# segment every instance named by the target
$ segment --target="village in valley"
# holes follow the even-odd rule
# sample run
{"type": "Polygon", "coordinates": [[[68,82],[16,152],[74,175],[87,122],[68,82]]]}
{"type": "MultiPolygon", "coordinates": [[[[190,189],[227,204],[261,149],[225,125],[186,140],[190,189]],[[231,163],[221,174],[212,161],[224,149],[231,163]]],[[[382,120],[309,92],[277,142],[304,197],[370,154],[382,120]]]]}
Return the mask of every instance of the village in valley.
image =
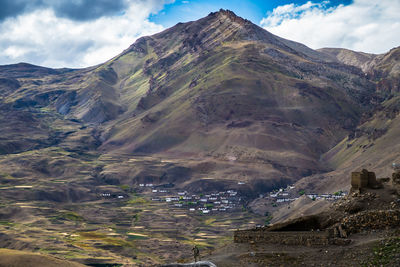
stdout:
{"type": "MultiPolygon", "coordinates": [[[[194,194],[184,190],[179,190],[175,189],[173,184],[166,184],[158,185],[151,183],[140,183],[138,189],[138,193],[147,195],[152,202],[163,202],[168,204],[173,207],[185,209],[191,212],[203,215],[221,212],[233,212],[246,208],[246,199],[240,195],[240,190],[233,190],[206,192],[198,194],[194,194]]],[[[265,194],[260,194],[258,198],[267,200],[270,205],[275,208],[285,204],[287,205],[303,196],[307,197],[314,201],[319,200],[335,201],[340,199],[347,195],[347,192],[341,191],[330,193],[325,193],[321,194],[315,193],[307,193],[303,190],[296,189],[294,185],[288,185],[287,187],[274,190],[265,194]]],[[[121,194],[113,194],[106,192],[101,194],[101,197],[122,200],[128,200],[129,196],[121,194]]],[[[238,182],[238,185],[245,185],[245,182],[238,182]]]]}
{"type": "MultiPolygon", "coordinates": [[[[237,211],[245,207],[246,201],[244,197],[240,196],[240,192],[233,190],[209,192],[194,194],[184,190],[176,190],[173,185],[157,185],[150,183],[145,184],[139,184],[139,191],[149,196],[151,201],[156,202],[164,202],[176,208],[186,209],[191,212],[205,215],[220,212],[230,212],[237,211]]],[[[288,204],[296,200],[300,197],[304,195],[313,200],[320,200],[335,201],[340,199],[347,195],[347,192],[340,191],[328,194],[307,193],[303,190],[296,190],[295,185],[288,185],[287,187],[278,189],[259,196],[261,198],[267,199],[274,208],[284,204],[288,204]]],[[[101,196],[115,198],[120,200],[124,200],[128,197],[121,195],[112,195],[109,193],[102,193],[101,196]]],[[[237,185],[242,185],[246,183],[240,181],[237,185]]]]}
{"type": "Polygon", "coordinates": [[[244,202],[243,198],[239,196],[238,192],[234,190],[230,190],[217,192],[210,192],[198,194],[191,194],[186,191],[175,191],[172,189],[166,189],[164,188],[160,189],[152,184],[140,184],[139,186],[143,188],[150,188],[152,196],[151,201],[165,202],[177,208],[185,208],[191,212],[197,212],[203,214],[208,214],[218,212],[222,212],[233,211],[243,207],[244,202]]]}
{"type": "MultiPolygon", "coordinates": [[[[200,214],[209,214],[219,212],[230,212],[237,211],[244,208],[246,201],[237,190],[231,190],[216,192],[207,192],[199,194],[193,194],[183,190],[177,190],[173,188],[173,185],[157,185],[150,183],[145,184],[139,184],[140,192],[145,193],[151,197],[151,201],[158,202],[165,202],[173,207],[186,209],[190,212],[196,212],[200,214]]],[[[303,190],[296,190],[294,185],[289,185],[285,188],[280,188],[268,193],[259,195],[260,198],[263,198],[269,201],[273,207],[278,207],[283,204],[288,204],[296,200],[300,197],[304,195],[313,200],[320,200],[335,201],[342,198],[348,194],[346,192],[340,191],[328,194],[307,193],[303,190]]],[[[115,195],[108,193],[102,193],[100,197],[113,198],[121,200],[126,200],[127,196],[117,194],[115,195]]],[[[242,185],[246,183],[240,181],[237,185],[242,185]]]]}

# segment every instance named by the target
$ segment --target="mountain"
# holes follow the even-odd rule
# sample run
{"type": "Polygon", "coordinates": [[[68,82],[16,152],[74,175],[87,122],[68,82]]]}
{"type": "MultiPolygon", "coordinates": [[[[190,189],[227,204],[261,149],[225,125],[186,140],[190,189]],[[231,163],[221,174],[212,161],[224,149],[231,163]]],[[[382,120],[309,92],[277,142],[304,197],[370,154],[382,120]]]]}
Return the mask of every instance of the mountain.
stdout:
{"type": "MultiPolygon", "coordinates": [[[[7,131],[0,145],[2,153],[15,153],[44,147],[59,146],[72,150],[69,140],[75,135],[91,142],[78,145],[78,150],[93,150],[100,154],[110,154],[117,158],[123,155],[150,156],[174,159],[183,172],[167,177],[162,170],[151,173],[144,168],[134,171],[104,167],[101,175],[118,179],[118,183],[134,185],[145,179],[150,182],[173,182],[188,188],[220,187],[233,186],[240,180],[247,183],[245,189],[264,191],[281,184],[293,182],[302,177],[331,170],[320,161],[320,156],[336,145],[358,125],[363,113],[372,111],[380,100],[374,82],[364,76],[356,59],[354,66],[349,66],[349,61],[342,61],[325,50],[319,52],[300,44],[276,36],[229,11],[222,10],[197,21],[179,24],[156,35],[141,38],[121,54],[101,65],[81,70],[55,70],[23,64],[1,67],[2,110],[9,114],[2,124],[7,131]],[[63,126],[54,127],[58,123],[63,126]]],[[[372,55],[362,54],[361,62],[372,55]]]]}

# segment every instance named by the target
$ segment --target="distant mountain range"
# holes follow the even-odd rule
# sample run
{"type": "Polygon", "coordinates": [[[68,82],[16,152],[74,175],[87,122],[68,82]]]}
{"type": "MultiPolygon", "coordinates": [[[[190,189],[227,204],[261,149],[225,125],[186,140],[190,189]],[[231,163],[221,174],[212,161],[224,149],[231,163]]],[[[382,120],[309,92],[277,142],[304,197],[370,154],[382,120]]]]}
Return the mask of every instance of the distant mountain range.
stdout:
{"type": "Polygon", "coordinates": [[[221,10],[196,21],[178,24],[156,35],[140,38],[121,54],[100,65],[84,69],[50,69],[22,63],[14,65],[0,66],[0,154],[1,182],[14,185],[49,177],[67,179],[70,183],[62,187],[41,181],[37,190],[31,190],[28,197],[11,190],[3,196],[62,201],[85,201],[103,184],[136,186],[144,181],[157,184],[173,183],[176,187],[196,191],[208,189],[235,188],[253,196],[285,184],[299,181],[299,186],[327,191],[347,188],[349,171],[365,166],[376,171],[378,175],[387,175],[391,163],[400,160],[400,96],[400,48],[395,48],[382,56],[333,48],[314,50],[302,44],[278,37],[227,10],[221,10]],[[51,194],[51,190],[69,192],[61,196],[51,194]]]}

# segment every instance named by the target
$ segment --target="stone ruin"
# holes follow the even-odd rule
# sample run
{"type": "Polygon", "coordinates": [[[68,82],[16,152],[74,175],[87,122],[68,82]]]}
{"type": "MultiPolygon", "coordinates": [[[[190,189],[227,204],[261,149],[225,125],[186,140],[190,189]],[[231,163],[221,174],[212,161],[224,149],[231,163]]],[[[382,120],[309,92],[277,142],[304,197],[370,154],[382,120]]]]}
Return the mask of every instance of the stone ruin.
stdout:
{"type": "MultiPolygon", "coordinates": [[[[381,178],[377,179],[375,173],[369,171],[365,169],[364,169],[360,172],[352,172],[351,175],[351,191],[349,192],[361,192],[363,188],[364,189],[379,189],[383,187],[383,183],[386,183],[390,181],[390,178],[381,178]]],[[[393,165],[394,171],[395,171],[392,175],[392,185],[397,188],[399,188],[400,186],[400,167],[397,165],[393,165]]]]}
{"type": "Polygon", "coordinates": [[[392,184],[393,188],[397,191],[397,194],[400,195],[400,168],[399,164],[393,164],[394,173],[392,173],[392,184]]]}
{"type": "Polygon", "coordinates": [[[368,170],[364,169],[360,172],[352,172],[351,175],[351,192],[360,191],[367,188],[372,189],[377,189],[382,188],[382,183],[381,181],[376,179],[376,176],[374,172],[369,172],[368,170]]]}
{"type": "Polygon", "coordinates": [[[393,185],[397,186],[400,185],[400,170],[398,170],[392,174],[392,179],[393,185]]]}

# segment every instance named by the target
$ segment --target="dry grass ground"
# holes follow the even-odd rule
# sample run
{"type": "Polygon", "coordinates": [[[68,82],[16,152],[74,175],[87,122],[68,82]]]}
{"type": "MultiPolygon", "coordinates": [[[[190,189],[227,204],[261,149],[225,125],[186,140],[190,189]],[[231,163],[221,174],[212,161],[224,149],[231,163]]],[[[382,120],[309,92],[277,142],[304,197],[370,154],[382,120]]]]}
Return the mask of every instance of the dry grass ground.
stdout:
{"type": "Polygon", "coordinates": [[[25,266],[40,267],[83,267],[84,265],[74,262],[63,260],[50,256],[37,253],[33,253],[25,251],[21,251],[6,249],[0,249],[0,267],[27,267],[25,266]]]}

